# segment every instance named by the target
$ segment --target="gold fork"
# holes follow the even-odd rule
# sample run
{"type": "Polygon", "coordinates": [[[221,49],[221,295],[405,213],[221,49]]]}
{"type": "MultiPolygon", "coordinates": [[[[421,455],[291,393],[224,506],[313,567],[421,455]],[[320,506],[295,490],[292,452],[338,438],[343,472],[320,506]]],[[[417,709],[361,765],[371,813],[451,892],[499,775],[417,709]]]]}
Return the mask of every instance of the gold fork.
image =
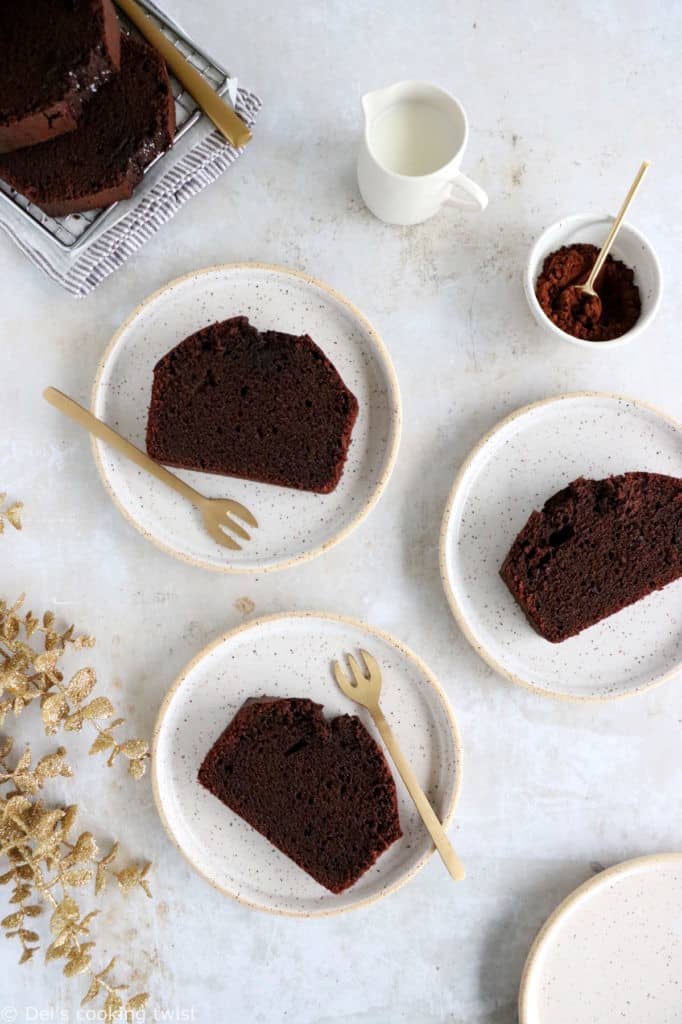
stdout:
{"type": "Polygon", "coordinates": [[[55,388],[49,386],[42,395],[52,405],[101,440],[111,445],[124,456],[187,499],[202,512],[207,531],[217,543],[233,550],[241,550],[241,545],[224,531],[228,530],[245,540],[250,540],[250,535],[232,516],[236,516],[253,527],[259,526],[257,520],[245,506],[231,499],[210,499],[202,495],[100,420],[79,404],[55,388]]]}
{"type": "Polygon", "coordinates": [[[345,654],[353,679],[347,677],[338,661],[334,662],[333,671],[337,683],[345,695],[368,710],[415,805],[444,863],[454,880],[459,881],[465,879],[465,871],[432,807],[420,786],[409,763],[404,756],[392,731],[380,707],[379,703],[382,681],[381,672],[376,659],[365,650],[360,650],[368,675],[362,673],[353,655],[345,654]]]}

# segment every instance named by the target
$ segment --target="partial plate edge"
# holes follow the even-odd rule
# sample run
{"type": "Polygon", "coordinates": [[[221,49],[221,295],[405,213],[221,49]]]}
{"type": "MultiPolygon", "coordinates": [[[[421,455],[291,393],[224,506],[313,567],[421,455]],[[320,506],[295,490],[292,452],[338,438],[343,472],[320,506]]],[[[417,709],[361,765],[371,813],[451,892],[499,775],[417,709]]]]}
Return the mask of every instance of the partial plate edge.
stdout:
{"type": "Polygon", "coordinates": [[[646,855],[620,862],[600,872],[595,876],[587,880],[571,892],[553,911],[541,927],[534,940],[527,957],[524,967],[519,988],[518,1007],[519,1024],[529,1024],[528,1015],[529,1011],[530,987],[533,982],[533,974],[546,941],[551,938],[552,933],[565,914],[586,897],[601,886],[621,877],[637,871],[641,867],[657,864],[678,863],[682,869],[682,852],[672,851],[646,855]]]}

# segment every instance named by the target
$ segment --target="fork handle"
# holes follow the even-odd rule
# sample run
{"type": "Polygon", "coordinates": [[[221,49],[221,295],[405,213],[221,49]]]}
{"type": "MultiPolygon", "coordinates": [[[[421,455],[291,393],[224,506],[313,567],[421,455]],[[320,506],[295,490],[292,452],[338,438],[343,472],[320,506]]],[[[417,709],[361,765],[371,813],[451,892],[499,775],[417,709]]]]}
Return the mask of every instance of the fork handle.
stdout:
{"type": "Polygon", "coordinates": [[[200,73],[187,61],[179,50],[170,40],[151,20],[134,0],[116,0],[118,5],[146,38],[160,53],[176,77],[195,100],[229,142],[236,148],[244,146],[251,138],[250,130],[229,104],[224,101],[200,73]]]}
{"type": "Polygon", "coordinates": [[[156,462],[130,442],[93,415],[89,411],[60,391],[49,386],[43,393],[43,397],[54,407],[80,425],[96,437],[112,446],[122,455],[196,505],[200,504],[201,496],[190,486],[156,462]]]}
{"type": "Polygon", "coordinates": [[[384,716],[379,705],[368,709],[399,773],[444,863],[452,877],[457,881],[462,881],[465,877],[465,871],[440,822],[419,783],[409,763],[402,753],[395,736],[384,716]]]}

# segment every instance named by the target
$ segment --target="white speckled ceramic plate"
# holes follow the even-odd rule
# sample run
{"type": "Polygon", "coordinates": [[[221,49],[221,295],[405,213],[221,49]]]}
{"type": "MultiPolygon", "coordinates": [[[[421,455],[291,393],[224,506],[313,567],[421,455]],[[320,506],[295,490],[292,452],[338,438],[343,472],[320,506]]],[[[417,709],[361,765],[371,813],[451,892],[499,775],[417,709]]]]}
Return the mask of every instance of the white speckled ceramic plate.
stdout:
{"type": "Polygon", "coordinates": [[[565,395],[522,408],[498,424],[474,449],[460,470],[448,502],[441,535],[441,575],[454,616],[474,648],[497,672],[544,695],[581,700],[602,700],[640,692],[674,675],[682,665],[682,580],[675,583],[560,644],[551,644],[534,632],[501,579],[498,571],[515,537],[534,509],[540,509],[548,498],[577,477],[602,478],[627,471],[652,471],[682,477],[682,425],[646,404],[621,396],[598,393],[565,395]]]}
{"type": "Polygon", "coordinates": [[[276,913],[307,917],[339,913],[375,901],[400,887],[423,866],[433,852],[432,842],[395,770],[402,835],[354,885],[340,896],[327,891],[197,783],[197,772],[206,753],[248,696],[308,697],[322,704],[328,718],[345,713],[358,714],[373,735],[378,738],[367,712],[344,697],[332,677],[331,666],[344,652],[367,648],[379,661],[383,674],[382,706],[420,782],[446,827],[452,819],[461,783],[461,750],[456,724],[445,695],[426,665],[401,643],[359,621],[318,613],[302,613],[258,619],[230,632],[198,655],[173,685],[160,710],[154,734],[152,776],[157,807],[169,835],[195,869],[222,892],[250,906],[276,913]]]}
{"type": "Polygon", "coordinates": [[[679,1024],[682,1018],[682,853],[637,858],[608,869],[583,885],[564,901],[544,925],[530,952],[522,980],[519,999],[519,1024],[626,1024],[679,1024]]]}
{"type": "Polygon", "coordinates": [[[359,411],[342,479],[333,494],[319,495],[209,474],[175,471],[208,497],[230,497],[246,504],[261,524],[241,551],[231,551],[217,544],[204,529],[200,513],[180,497],[101,442],[92,441],[99,473],[119,510],[143,535],[171,554],[201,567],[224,572],[265,572],[286,567],[316,556],[345,537],[369,513],[387,483],[397,454],[401,422],[401,404],[396,376],[386,349],[372,326],[343,296],[305,274],[255,263],[213,267],[178,279],[147,299],[117,332],[104,355],[95,383],[92,402],[93,413],[144,449],[148,407],[155,363],[186,336],[214,321],[245,313],[259,330],[271,328],[295,334],[309,333],[327,354],[359,401],[359,411]]]}

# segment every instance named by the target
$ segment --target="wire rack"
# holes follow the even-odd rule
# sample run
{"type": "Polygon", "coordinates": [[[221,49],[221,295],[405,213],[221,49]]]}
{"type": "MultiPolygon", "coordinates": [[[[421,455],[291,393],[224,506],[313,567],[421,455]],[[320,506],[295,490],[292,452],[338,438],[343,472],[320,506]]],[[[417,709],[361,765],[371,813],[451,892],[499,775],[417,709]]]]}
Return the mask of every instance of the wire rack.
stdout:
{"type": "MultiPolygon", "coordinates": [[[[64,250],[72,250],[88,241],[119,204],[115,203],[100,209],[62,217],[50,217],[0,179],[0,199],[11,204],[19,213],[64,250]]],[[[209,81],[220,96],[228,89],[229,73],[199,48],[169,19],[147,0],[138,0],[153,21],[176,46],[187,60],[209,81]]],[[[175,144],[185,135],[199,119],[201,112],[194,100],[169,71],[170,84],[175,101],[176,121],[175,144]]],[[[136,31],[120,11],[121,24],[135,35],[136,31]]],[[[164,159],[165,154],[160,154],[144,170],[145,176],[157,162],[164,159]]]]}

